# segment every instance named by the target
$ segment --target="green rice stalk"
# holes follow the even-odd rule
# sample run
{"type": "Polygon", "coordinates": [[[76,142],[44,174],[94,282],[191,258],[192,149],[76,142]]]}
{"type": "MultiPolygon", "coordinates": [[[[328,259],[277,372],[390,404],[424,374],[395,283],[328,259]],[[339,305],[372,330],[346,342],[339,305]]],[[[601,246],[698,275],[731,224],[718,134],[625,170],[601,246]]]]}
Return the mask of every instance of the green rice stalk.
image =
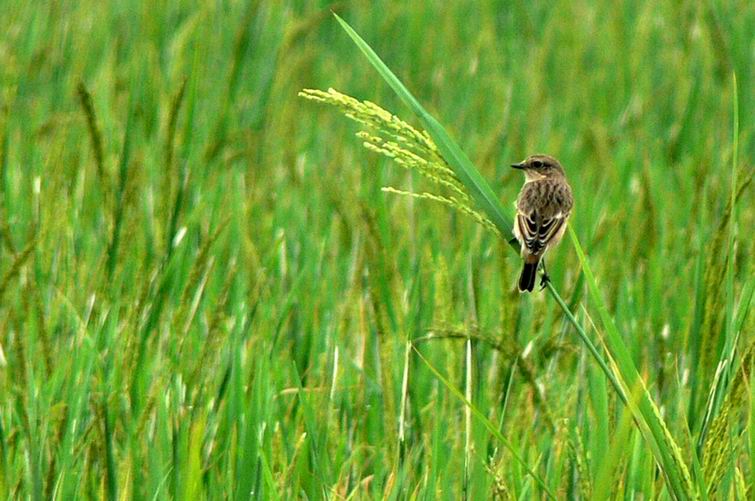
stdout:
{"type": "Polygon", "coordinates": [[[110,199],[105,170],[104,150],[103,145],[102,135],[98,127],[96,116],[91,94],[86,87],[84,83],[80,81],[77,87],[77,93],[82,110],[86,119],[91,145],[95,158],[97,173],[101,186],[104,191],[105,201],[109,204],[110,199]]]}
{"type": "Polygon", "coordinates": [[[708,496],[714,496],[728,467],[736,459],[737,447],[733,438],[739,434],[732,428],[739,422],[740,413],[745,410],[747,402],[746,398],[751,366],[755,349],[755,340],[749,346],[742,358],[739,368],[718,414],[711,424],[703,450],[703,472],[708,484],[708,496]]]}
{"type": "MultiPolygon", "coordinates": [[[[472,415],[471,406],[464,406],[464,472],[462,486],[462,491],[467,498],[470,488],[470,479],[472,467],[472,459],[474,452],[474,440],[472,434],[472,415]]],[[[473,386],[474,372],[474,363],[472,341],[468,337],[464,344],[464,367],[465,371],[464,382],[464,399],[469,402],[474,402],[473,386]]]]}
{"type": "Polygon", "coordinates": [[[212,258],[210,252],[214,243],[218,240],[231,219],[225,218],[205,240],[202,245],[193,264],[179,303],[179,308],[174,317],[173,327],[176,332],[183,332],[182,340],[185,338],[189,328],[191,319],[187,313],[196,300],[202,299],[196,296],[197,292],[202,292],[203,288],[201,284],[206,282],[210,270],[212,265],[212,258]]]}
{"type": "Polygon", "coordinates": [[[222,331],[221,326],[225,316],[225,311],[229,301],[231,290],[237,274],[237,261],[233,258],[228,266],[228,272],[222,289],[211,317],[208,322],[207,334],[202,345],[201,351],[188,375],[186,385],[190,391],[195,391],[194,403],[199,406],[207,386],[202,383],[216,375],[217,365],[212,362],[217,354],[225,337],[220,335],[222,331]]]}
{"type": "Polygon", "coordinates": [[[206,163],[211,163],[222,150],[226,142],[228,118],[228,112],[237,90],[244,65],[249,62],[248,52],[249,46],[258,40],[252,40],[252,27],[254,19],[260,14],[261,2],[248,2],[235,34],[231,61],[226,82],[226,88],[220,104],[220,110],[217,114],[210,138],[205,148],[203,156],[206,163]]]}
{"type": "Polygon", "coordinates": [[[436,340],[471,340],[478,343],[482,343],[502,354],[509,361],[516,364],[525,382],[531,387],[534,404],[542,413],[546,421],[551,429],[556,429],[556,420],[542,387],[537,382],[537,370],[530,360],[522,356],[523,350],[515,341],[502,342],[488,335],[462,328],[444,327],[440,323],[440,327],[428,329],[427,335],[416,338],[412,341],[415,346],[425,342],[436,340]]]}
{"type": "Polygon", "coordinates": [[[749,448],[750,470],[750,480],[748,490],[748,494],[745,498],[749,499],[755,485],[755,390],[755,357],[750,361],[749,396],[749,415],[747,423],[747,427],[749,436],[749,448]]]}
{"type": "Polygon", "coordinates": [[[456,198],[443,196],[425,192],[419,193],[401,190],[391,187],[384,187],[381,191],[394,194],[412,197],[418,199],[422,199],[434,201],[458,211],[462,214],[470,218],[497,236],[501,236],[498,230],[492,223],[492,222],[479,212],[464,205],[456,198]]]}
{"type": "Polygon", "coordinates": [[[368,271],[368,276],[366,292],[367,300],[372,312],[375,325],[379,356],[377,372],[380,378],[384,410],[384,424],[386,433],[392,436],[396,434],[395,416],[397,416],[395,398],[393,374],[393,365],[396,337],[389,334],[396,329],[396,323],[391,307],[400,302],[393,298],[393,292],[401,289],[393,285],[396,279],[396,273],[387,262],[385,255],[385,248],[374,217],[368,209],[364,206],[362,213],[367,233],[367,244],[365,248],[365,265],[368,271]]]}
{"type": "Polygon", "coordinates": [[[600,320],[605,329],[603,340],[613,376],[623,387],[622,393],[624,402],[632,413],[638,428],[648,443],[662,472],[665,476],[669,490],[676,499],[698,499],[687,465],[683,458],[682,452],[669,430],[638,371],[614,321],[610,316],[604,300],[597,287],[596,280],[582,248],[573,230],[569,226],[568,231],[582,267],[590,296],[598,311],[600,320]],[[626,397],[634,394],[632,398],[626,397]]]}
{"type": "Polygon", "coordinates": [[[577,471],[577,483],[581,499],[592,499],[592,492],[591,477],[589,462],[582,438],[578,431],[574,433],[574,439],[567,439],[569,455],[577,471]]]}
{"type": "Polygon", "coordinates": [[[725,275],[724,271],[731,256],[728,252],[724,252],[724,246],[729,233],[728,229],[735,206],[753,180],[755,169],[750,169],[741,181],[734,197],[729,200],[717,228],[709,251],[705,268],[704,281],[705,298],[702,325],[700,329],[701,344],[700,351],[699,377],[703,380],[710,379],[716,365],[716,349],[718,345],[718,338],[722,330],[724,319],[724,303],[725,295],[721,294],[723,282],[725,275]],[[719,258],[724,255],[724,259],[719,258]]]}
{"type": "MultiPolygon", "coordinates": [[[[189,430],[189,437],[187,465],[183,474],[182,482],[184,490],[182,498],[187,500],[192,499],[202,499],[202,473],[203,469],[202,458],[202,448],[206,427],[206,416],[201,416],[191,423],[189,430]]],[[[263,453],[260,457],[264,457],[263,453]]]]}
{"type": "Polygon", "coordinates": [[[501,353],[508,354],[509,350],[495,339],[487,335],[474,332],[468,332],[464,329],[442,328],[430,328],[427,335],[413,339],[413,344],[417,345],[428,341],[450,339],[455,340],[463,340],[470,339],[476,342],[480,342],[501,353]]]}
{"type": "Polygon", "coordinates": [[[467,400],[462,392],[457,388],[428,361],[416,347],[414,347],[415,352],[420,359],[456,398],[462,401],[472,412],[479,422],[483,424],[490,434],[496,437],[512,455],[518,464],[519,463],[549,498],[553,499],[557,498],[538,473],[530,466],[525,461],[521,452],[514,448],[513,444],[499,431],[496,425],[487,418],[485,414],[471,402],[467,400]]]}
{"type": "Polygon", "coordinates": [[[161,198],[164,212],[168,212],[170,201],[174,198],[175,184],[180,181],[177,179],[180,175],[174,165],[176,133],[179,115],[183,104],[187,86],[187,79],[184,77],[178,90],[171,100],[166,137],[165,152],[161,191],[162,195],[161,198]]]}
{"type": "MultiPolygon", "coordinates": [[[[184,343],[194,322],[200,302],[204,299],[206,285],[210,278],[215,264],[215,257],[213,256],[201,265],[202,273],[198,275],[192,283],[185,288],[181,305],[173,320],[174,327],[174,331],[180,334],[179,344],[177,350],[180,359],[183,349],[184,343]]],[[[196,266],[197,270],[201,267],[196,266]]]]}
{"type": "Polygon", "coordinates": [[[491,487],[491,496],[494,501],[507,501],[513,498],[507,486],[504,478],[502,474],[504,464],[503,461],[494,462],[492,458],[484,467],[493,480],[493,483],[491,487]]]}
{"type": "Polygon", "coordinates": [[[749,491],[752,487],[751,485],[747,485],[745,480],[744,475],[739,467],[735,467],[735,483],[737,495],[737,499],[751,499],[749,496],[749,491]]]}
{"type": "Polygon", "coordinates": [[[171,101],[169,114],[167,136],[165,150],[165,171],[166,175],[172,171],[174,152],[174,147],[178,118],[183,102],[187,85],[187,78],[184,77],[178,90],[171,101]]]}
{"type": "Polygon", "coordinates": [[[411,356],[411,340],[407,340],[404,355],[402,377],[400,406],[398,439],[399,461],[403,464],[406,448],[407,407],[409,396],[409,385],[411,356]]]}
{"type": "Polygon", "coordinates": [[[189,180],[191,173],[186,163],[183,163],[180,171],[178,185],[172,207],[166,242],[166,251],[164,259],[166,264],[170,261],[175,245],[177,235],[179,231],[179,221],[184,209],[184,201],[189,184],[189,180]]]}
{"type": "Polygon", "coordinates": [[[453,320],[453,312],[452,305],[454,304],[450,282],[448,264],[442,253],[434,262],[433,273],[435,285],[433,298],[434,302],[433,315],[433,322],[437,325],[444,329],[451,325],[453,320]]]}
{"type": "Polygon", "coordinates": [[[2,300],[4,295],[11,283],[19,273],[21,269],[31,255],[35,248],[37,239],[34,237],[20,253],[15,256],[11,265],[0,280],[0,304],[2,304],[2,300]]]}
{"type": "Polygon", "coordinates": [[[38,330],[37,336],[40,341],[44,364],[45,374],[49,377],[51,376],[53,367],[52,350],[43,304],[38,285],[35,278],[30,277],[25,285],[26,293],[22,296],[22,300],[29,315],[35,314],[36,318],[36,326],[38,330]]]}
{"type": "Polygon", "coordinates": [[[105,284],[109,284],[113,275],[118,256],[119,243],[121,238],[121,230],[124,217],[130,178],[130,169],[129,169],[131,146],[131,134],[132,114],[129,113],[127,119],[119,164],[119,176],[115,204],[113,211],[113,225],[110,243],[108,247],[106,269],[108,279],[105,284]]]}
{"type": "Polygon", "coordinates": [[[8,251],[14,254],[16,253],[16,248],[13,242],[10,226],[8,224],[8,219],[5,208],[5,203],[0,206],[0,238],[8,251]]]}
{"type": "MultiPolygon", "coordinates": [[[[158,267],[149,274],[149,279],[144,280],[140,291],[134,305],[130,310],[124,323],[130,330],[137,331],[147,315],[152,304],[151,298],[155,291],[162,268],[158,267]]],[[[123,355],[120,360],[122,373],[127,374],[133,374],[136,367],[136,351],[139,344],[139,339],[135,336],[123,336],[123,355]]]]}
{"type": "Polygon", "coordinates": [[[603,464],[596,465],[596,473],[594,482],[593,497],[596,501],[611,499],[618,499],[624,482],[623,472],[629,460],[628,456],[624,452],[632,442],[631,435],[633,430],[632,415],[629,410],[622,410],[616,426],[612,433],[613,437],[608,450],[604,458],[603,464]]]}
{"type": "Polygon", "coordinates": [[[50,450],[53,451],[50,455],[50,462],[48,466],[48,470],[45,482],[45,499],[54,499],[53,492],[56,482],[56,478],[61,472],[58,471],[58,455],[54,452],[61,443],[67,426],[68,413],[66,411],[66,405],[62,404],[61,406],[56,408],[50,419],[49,426],[55,430],[52,434],[49,444],[50,450]]]}

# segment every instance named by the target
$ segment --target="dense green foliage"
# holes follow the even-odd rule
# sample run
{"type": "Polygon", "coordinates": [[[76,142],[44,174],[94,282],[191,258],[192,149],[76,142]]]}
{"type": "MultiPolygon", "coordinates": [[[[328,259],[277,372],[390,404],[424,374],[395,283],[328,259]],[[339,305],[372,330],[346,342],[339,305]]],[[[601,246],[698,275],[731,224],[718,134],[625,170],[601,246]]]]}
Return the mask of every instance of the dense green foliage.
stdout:
{"type": "Polygon", "coordinates": [[[383,185],[422,193],[430,186],[419,174],[363,148],[355,126],[336,111],[298,98],[301,88],[332,88],[374,102],[422,128],[330,14],[332,7],[360,33],[469,157],[508,210],[522,181],[509,164],[537,151],[553,154],[564,163],[576,196],[572,226],[586,256],[567,239],[548,261],[551,279],[581,327],[607,360],[617,339],[628,351],[616,364],[636,366],[679,454],[701,497],[748,499],[755,483],[755,420],[752,295],[753,157],[755,150],[755,8],[748,1],[558,2],[536,6],[528,2],[203,2],[36,2],[0,0],[0,406],[0,495],[4,498],[417,498],[528,499],[545,497],[670,499],[674,494],[668,466],[655,464],[674,444],[651,441],[630,409],[643,393],[640,385],[618,394],[558,304],[545,292],[524,296],[514,291],[520,260],[504,240],[443,205],[381,192],[383,185]]]}

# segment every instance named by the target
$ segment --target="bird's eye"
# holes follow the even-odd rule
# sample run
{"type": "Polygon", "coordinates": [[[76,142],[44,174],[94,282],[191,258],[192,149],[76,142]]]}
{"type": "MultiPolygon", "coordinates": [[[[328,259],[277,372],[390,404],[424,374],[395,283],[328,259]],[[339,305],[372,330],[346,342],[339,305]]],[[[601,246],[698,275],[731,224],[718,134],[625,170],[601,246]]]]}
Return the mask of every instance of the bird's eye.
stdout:
{"type": "Polygon", "coordinates": [[[540,168],[543,166],[543,162],[539,161],[540,160],[536,160],[531,164],[536,168],[540,168]]]}

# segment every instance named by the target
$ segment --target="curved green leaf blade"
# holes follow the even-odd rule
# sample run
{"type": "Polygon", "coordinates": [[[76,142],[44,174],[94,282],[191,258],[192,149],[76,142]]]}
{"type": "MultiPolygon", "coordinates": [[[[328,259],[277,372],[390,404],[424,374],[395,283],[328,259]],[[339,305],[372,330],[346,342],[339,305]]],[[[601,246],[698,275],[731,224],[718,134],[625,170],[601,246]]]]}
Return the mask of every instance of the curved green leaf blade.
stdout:
{"type": "Polygon", "coordinates": [[[334,14],[341,26],[383,78],[399,97],[418,117],[438,147],[442,156],[469,191],[471,196],[499,230],[506,240],[513,240],[512,228],[513,224],[511,218],[505,213],[501,203],[487,182],[480,174],[467,156],[451,138],[443,126],[425,110],[411,93],[364,40],[338,15],[334,14]]]}
{"type": "Polygon", "coordinates": [[[617,370],[617,376],[626,388],[640,388],[636,399],[628,399],[627,403],[640,429],[648,440],[657,462],[668,480],[667,484],[677,499],[696,499],[696,495],[687,466],[681,455],[681,450],[674,439],[645,386],[633,361],[629,350],[625,344],[598,288],[594,275],[576,235],[570,226],[568,230],[582,267],[590,296],[597,309],[601,322],[605,329],[606,345],[617,370]]]}

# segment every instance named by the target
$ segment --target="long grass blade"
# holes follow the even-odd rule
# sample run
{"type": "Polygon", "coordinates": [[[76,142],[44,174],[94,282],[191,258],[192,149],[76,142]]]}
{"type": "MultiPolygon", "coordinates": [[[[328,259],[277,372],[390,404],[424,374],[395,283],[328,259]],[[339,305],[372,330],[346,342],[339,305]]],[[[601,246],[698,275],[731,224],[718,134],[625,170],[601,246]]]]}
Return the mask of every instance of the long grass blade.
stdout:
{"type": "Polygon", "coordinates": [[[669,431],[641,378],[632,358],[629,350],[625,344],[598,288],[595,277],[574,231],[569,227],[569,233],[583,270],[591,299],[596,306],[601,322],[605,329],[606,345],[617,368],[617,378],[625,388],[633,388],[641,384],[642,391],[638,395],[636,406],[630,401],[629,407],[640,429],[649,441],[656,460],[666,477],[668,486],[677,499],[690,499],[697,498],[688,469],[681,455],[681,450],[669,431]]]}
{"type": "Polygon", "coordinates": [[[398,96],[418,117],[427,131],[435,142],[442,156],[465,186],[475,201],[494,223],[506,240],[513,240],[512,225],[512,220],[504,211],[500,202],[491,188],[466,155],[451,138],[443,126],[432,116],[427,112],[391,70],[385,64],[369,45],[338,15],[334,15],[342,27],[373,66],[398,96]]]}

